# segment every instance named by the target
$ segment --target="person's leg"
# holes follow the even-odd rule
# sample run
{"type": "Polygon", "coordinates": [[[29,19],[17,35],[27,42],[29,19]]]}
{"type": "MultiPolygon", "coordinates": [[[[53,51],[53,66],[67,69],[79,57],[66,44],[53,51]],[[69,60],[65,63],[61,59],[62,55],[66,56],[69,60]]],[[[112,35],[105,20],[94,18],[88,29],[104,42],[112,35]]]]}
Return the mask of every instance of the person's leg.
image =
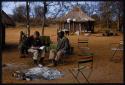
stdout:
{"type": "Polygon", "coordinates": [[[50,52],[49,56],[49,60],[50,64],[47,66],[53,66],[54,64],[55,59],[56,51],[55,49],[51,49],[50,52]]]}
{"type": "Polygon", "coordinates": [[[39,51],[31,48],[27,50],[29,51],[28,52],[34,53],[33,54],[33,59],[35,64],[38,64],[38,61],[39,51]]]}
{"type": "Polygon", "coordinates": [[[43,64],[43,61],[45,57],[45,49],[41,50],[43,51],[40,51],[39,55],[40,53],[40,56],[39,63],[43,64]]]}
{"type": "Polygon", "coordinates": [[[25,57],[25,49],[23,45],[21,44],[23,43],[21,43],[18,48],[19,48],[20,57],[23,58],[25,57]]]}
{"type": "Polygon", "coordinates": [[[55,58],[56,61],[60,60],[63,55],[64,55],[64,51],[63,50],[59,50],[57,53],[56,57],[55,58]]]}
{"type": "Polygon", "coordinates": [[[57,66],[57,62],[61,59],[64,54],[64,52],[65,51],[61,50],[59,51],[58,51],[56,56],[55,59],[54,65],[57,66]]]}
{"type": "Polygon", "coordinates": [[[51,49],[50,52],[49,56],[49,60],[54,60],[55,58],[56,50],[55,49],[51,49]]]}

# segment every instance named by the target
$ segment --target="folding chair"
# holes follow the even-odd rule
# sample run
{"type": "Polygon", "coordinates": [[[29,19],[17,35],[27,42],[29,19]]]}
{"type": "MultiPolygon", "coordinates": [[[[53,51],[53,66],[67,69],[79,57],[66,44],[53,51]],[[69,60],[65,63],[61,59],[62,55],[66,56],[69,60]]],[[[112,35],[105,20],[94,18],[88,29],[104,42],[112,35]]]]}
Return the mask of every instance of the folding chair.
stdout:
{"type": "Polygon", "coordinates": [[[80,82],[78,78],[80,73],[82,74],[82,75],[89,84],[89,82],[88,78],[89,78],[93,70],[93,55],[88,55],[90,56],[84,56],[83,58],[83,56],[79,58],[78,62],[76,63],[78,64],[77,67],[78,68],[75,68],[69,69],[69,71],[77,81],[79,84],[80,82]],[[88,68],[89,66],[90,70],[90,71],[88,76],[85,76],[85,74],[83,72],[84,69],[88,68]],[[73,70],[74,72],[76,69],[76,74],[74,74],[73,70]],[[90,65],[85,65],[87,63],[90,65]]]}
{"type": "Polygon", "coordinates": [[[22,53],[23,52],[24,55],[27,55],[28,53],[27,49],[29,48],[30,44],[28,41],[28,36],[25,32],[21,31],[20,34],[19,43],[19,47],[18,45],[19,51],[20,53],[19,53],[21,57],[22,53]],[[23,49],[20,48],[24,47],[23,48],[23,49]],[[20,51],[20,50],[21,50],[21,51],[20,51]]]}
{"type": "Polygon", "coordinates": [[[118,51],[123,51],[123,41],[120,41],[120,43],[111,43],[110,46],[112,51],[114,51],[114,52],[111,57],[111,61],[112,60],[118,51]],[[115,47],[112,46],[115,45],[115,47]]]}
{"type": "Polygon", "coordinates": [[[87,47],[88,47],[88,38],[86,38],[82,39],[78,38],[78,48],[87,47]]]}

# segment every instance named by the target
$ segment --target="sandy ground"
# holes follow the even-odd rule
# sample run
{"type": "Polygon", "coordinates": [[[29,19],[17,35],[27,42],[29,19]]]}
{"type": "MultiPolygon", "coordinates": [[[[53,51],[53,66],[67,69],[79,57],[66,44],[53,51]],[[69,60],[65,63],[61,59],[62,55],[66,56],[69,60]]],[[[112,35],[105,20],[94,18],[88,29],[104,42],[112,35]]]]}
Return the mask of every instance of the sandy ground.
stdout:
{"type": "MultiPolygon", "coordinates": [[[[31,56],[30,56],[27,58],[20,58],[19,55],[18,49],[17,47],[19,39],[19,32],[22,30],[24,30],[24,28],[10,28],[6,30],[6,42],[7,46],[3,52],[3,58],[2,60],[4,64],[13,63],[20,66],[17,68],[7,69],[3,68],[3,83],[77,83],[77,81],[76,81],[68,70],[68,69],[73,67],[77,65],[76,63],[78,59],[79,56],[78,55],[82,52],[78,49],[77,44],[77,42],[78,36],[74,35],[70,36],[67,37],[69,38],[71,43],[74,48],[74,55],[73,55],[66,59],[67,64],[57,66],[56,68],[61,71],[64,72],[64,77],[54,80],[37,80],[29,81],[21,80],[17,80],[11,76],[11,73],[16,70],[23,69],[23,65],[22,67],[19,65],[24,64],[28,66],[26,68],[32,67],[34,66],[33,63],[31,56]]],[[[94,59],[94,68],[92,74],[89,79],[90,83],[122,83],[123,81],[123,63],[122,59],[121,61],[117,63],[109,61],[112,55],[112,51],[110,49],[109,44],[114,42],[118,42],[122,39],[122,35],[120,33],[120,36],[106,37],[98,37],[94,35],[100,35],[98,34],[94,34],[90,36],[89,37],[89,46],[92,52],[95,54],[94,59]]],[[[45,29],[45,35],[47,35],[51,36],[51,40],[54,42],[56,42],[56,26],[54,26],[45,29]]],[[[38,28],[32,28],[31,30],[31,34],[36,30],[38,30],[40,33],[42,29],[38,28]]],[[[81,83],[86,83],[85,79],[84,78],[80,76],[80,78],[79,78],[81,83]]],[[[115,56],[122,58],[122,53],[120,52],[115,56]]],[[[89,71],[90,70],[85,70],[86,76],[89,71]]],[[[83,34],[82,36],[81,34],[80,38],[84,38],[83,34]]],[[[47,60],[48,55],[47,53],[46,58],[47,60]]]]}

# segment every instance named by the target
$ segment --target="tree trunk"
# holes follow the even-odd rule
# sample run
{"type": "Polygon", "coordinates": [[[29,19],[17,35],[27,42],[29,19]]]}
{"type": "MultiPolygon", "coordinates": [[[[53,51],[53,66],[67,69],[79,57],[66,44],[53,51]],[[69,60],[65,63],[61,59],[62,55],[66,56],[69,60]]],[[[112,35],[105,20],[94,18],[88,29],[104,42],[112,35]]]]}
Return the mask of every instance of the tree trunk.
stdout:
{"type": "Polygon", "coordinates": [[[46,19],[47,7],[46,1],[42,2],[44,3],[44,10],[43,17],[42,30],[42,36],[44,36],[44,31],[45,23],[46,19]]]}
{"type": "Polygon", "coordinates": [[[101,15],[99,16],[100,20],[99,26],[101,31],[102,31],[101,19],[101,15]]]}
{"type": "Polygon", "coordinates": [[[76,22],[73,22],[73,33],[75,32],[74,28],[75,29],[74,23],[76,22]]]}
{"type": "Polygon", "coordinates": [[[30,29],[29,16],[29,2],[27,0],[26,4],[27,10],[27,28],[28,36],[30,36],[30,29]]]}
{"type": "Polygon", "coordinates": [[[0,50],[1,52],[3,47],[4,49],[5,43],[5,25],[6,24],[2,23],[2,17],[3,19],[2,14],[2,8],[1,10],[2,6],[2,3],[0,1],[0,18],[1,16],[0,21],[0,43],[1,47],[0,45],[0,50]]]}
{"type": "Polygon", "coordinates": [[[107,19],[107,28],[109,31],[111,27],[110,24],[109,19],[107,19]]]}
{"type": "Polygon", "coordinates": [[[42,27],[42,37],[44,35],[44,31],[45,21],[45,16],[43,16],[42,27]]]}
{"type": "MultiPolygon", "coordinates": [[[[2,47],[3,49],[2,41],[3,37],[2,36],[2,26],[0,26],[0,58],[2,61],[2,47]]],[[[1,14],[2,16],[2,2],[0,2],[0,25],[2,25],[2,21],[1,16],[2,18],[1,14]]],[[[0,77],[1,80],[3,78],[1,77],[0,77]]],[[[2,64],[2,63],[1,62],[1,64],[2,64]]],[[[2,70],[2,69],[1,68],[1,70],[2,70]]]]}
{"type": "Polygon", "coordinates": [[[117,30],[120,31],[120,14],[118,14],[118,19],[117,26],[117,30]]]}

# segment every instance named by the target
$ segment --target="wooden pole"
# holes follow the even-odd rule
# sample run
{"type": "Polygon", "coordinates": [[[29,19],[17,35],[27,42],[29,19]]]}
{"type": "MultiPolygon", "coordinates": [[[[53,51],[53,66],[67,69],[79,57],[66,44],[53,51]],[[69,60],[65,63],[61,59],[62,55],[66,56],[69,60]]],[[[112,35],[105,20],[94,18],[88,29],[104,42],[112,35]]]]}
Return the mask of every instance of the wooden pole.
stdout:
{"type": "MultiPolygon", "coordinates": [[[[2,26],[0,26],[0,60],[2,61],[2,26]]],[[[2,1],[0,1],[0,25],[2,25],[2,1]]],[[[1,61],[0,64],[1,67],[0,70],[2,74],[2,63],[1,61]]],[[[2,82],[2,76],[0,76],[0,82],[2,82]]]]}
{"type": "Polygon", "coordinates": [[[81,34],[81,23],[79,23],[80,31],[81,34]]]}
{"type": "MultiPolygon", "coordinates": [[[[0,3],[0,25],[2,25],[2,8],[1,10],[2,6],[1,1],[0,3]]],[[[0,46],[1,44],[0,49],[2,45],[2,26],[0,26],[0,46]]]]}
{"type": "Polygon", "coordinates": [[[73,20],[73,34],[75,30],[74,31],[75,27],[74,24],[75,22],[73,20]]]}
{"type": "Polygon", "coordinates": [[[81,33],[83,29],[82,28],[82,21],[80,25],[81,27],[81,33]]]}
{"type": "Polygon", "coordinates": [[[101,27],[101,13],[99,17],[100,19],[100,30],[102,30],[101,27]]]}
{"type": "Polygon", "coordinates": [[[44,31],[45,23],[46,19],[47,7],[46,1],[43,2],[44,6],[44,10],[43,17],[42,30],[42,37],[44,35],[44,31]]]}
{"type": "Polygon", "coordinates": [[[61,25],[60,27],[60,21],[59,24],[59,31],[60,29],[61,25]]]}
{"type": "MultiPolygon", "coordinates": [[[[125,40],[125,28],[124,30],[125,26],[125,16],[123,16],[123,40],[125,40]]],[[[125,65],[125,53],[123,52],[123,61],[123,65],[125,65]]],[[[123,7],[124,5],[123,10],[124,12],[125,10],[125,2],[123,0],[123,7]]],[[[125,43],[124,41],[123,43],[123,50],[124,52],[125,49],[125,45],[124,47],[125,43]]],[[[125,81],[125,77],[123,78],[124,80],[122,81],[125,81]]]]}
{"type": "Polygon", "coordinates": [[[29,14],[29,4],[28,0],[26,2],[27,14],[27,26],[28,38],[30,35],[30,27],[29,14]]]}
{"type": "Polygon", "coordinates": [[[71,26],[69,21],[69,33],[71,30],[71,26]]]}
{"type": "Polygon", "coordinates": [[[58,22],[58,27],[57,30],[58,28],[57,33],[60,29],[60,22],[58,22]]]}

